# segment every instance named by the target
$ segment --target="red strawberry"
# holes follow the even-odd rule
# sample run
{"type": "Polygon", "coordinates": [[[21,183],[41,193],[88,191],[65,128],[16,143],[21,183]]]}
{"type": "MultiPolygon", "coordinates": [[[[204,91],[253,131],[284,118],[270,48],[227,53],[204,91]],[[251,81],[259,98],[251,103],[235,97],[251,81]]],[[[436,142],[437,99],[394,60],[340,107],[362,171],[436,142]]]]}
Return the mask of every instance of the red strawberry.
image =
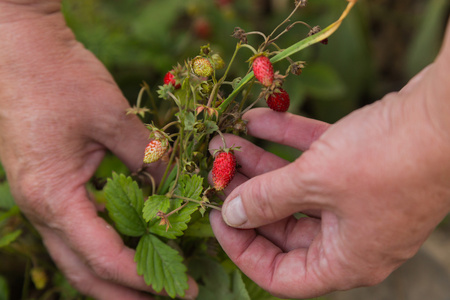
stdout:
{"type": "Polygon", "coordinates": [[[164,78],[164,83],[165,85],[169,85],[169,84],[175,87],[175,89],[177,89],[181,88],[181,86],[180,84],[176,84],[176,80],[174,75],[173,75],[172,71],[168,71],[170,72],[167,72],[164,78]]]}
{"type": "Polygon", "coordinates": [[[158,161],[164,155],[168,148],[169,142],[165,139],[155,139],[150,142],[146,147],[145,151],[145,155],[143,161],[148,164],[158,161]]]}
{"type": "Polygon", "coordinates": [[[289,95],[284,89],[280,88],[277,88],[272,94],[271,93],[267,99],[267,103],[268,107],[275,111],[282,112],[284,112],[288,110],[290,103],[290,99],[289,95]]]}
{"type": "Polygon", "coordinates": [[[201,39],[208,40],[211,36],[212,30],[210,22],[205,18],[201,17],[199,17],[194,21],[193,26],[194,32],[197,37],[201,39]]]}
{"type": "Polygon", "coordinates": [[[265,86],[269,86],[272,85],[274,78],[274,73],[273,66],[268,57],[261,55],[254,59],[252,65],[255,77],[265,86]]]}
{"type": "Polygon", "coordinates": [[[221,150],[216,156],[213,164],[212,175],[214,186],[215,189],[219,191],[227,187],[233,178],[236,172],[236,159],[234,154],[232,150],[227,151],[221,150]]]}

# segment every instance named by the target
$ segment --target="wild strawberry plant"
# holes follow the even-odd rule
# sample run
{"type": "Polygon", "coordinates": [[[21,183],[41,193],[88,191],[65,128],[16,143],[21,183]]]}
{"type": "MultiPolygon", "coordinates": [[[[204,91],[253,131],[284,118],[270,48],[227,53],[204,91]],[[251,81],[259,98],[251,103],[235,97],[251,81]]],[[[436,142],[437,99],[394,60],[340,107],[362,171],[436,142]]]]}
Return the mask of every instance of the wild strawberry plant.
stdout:
{"type": "MultiPolygon", "coordinates": [[[[300,74],[306,63],[302,61],[293,61],[290,57],[305,48],[319,42],[326,44],[330,35],[337,29],[357,0],[350,0],[345,10],[337,21],[322,30],[317,26],[313,27],[301,21],[290,21],[295,12],[306,5],[306,0],[296,0],[292,13],[268,35],[261,32],[247,32],[237,27],[232,36],[238,39],[232,59],[227,63],[207,45],[202,47],[198,55],[178,64],[165,75],[164,81],[158,90],[159,102],[170,103],[166,121],[149,124],[149,145],[142,150],[143,166],[138,172],[129,176],[114,173],[104,188],[108,213],[116,228],[124,237],[125,241],[132,246],[135,241],[137,271],[155,291],[165,290],[170,297],[184,296],[189,272],[200,284],[200,299],[256,299],[250,295],[258,292],[258,288],[238,271],[216,244],[207,216],[208,209],[220,210],[221,202],[220,194],[233,178],[238,166],[234,153],[239,150],[239,145],[226,145],[224,138],[222,146],[211,155],[208,146],[212,137],[226,133],[245,134],[245,121],[241,116],[259,101],[265,100],[271,109],[281,112],[287,111],[290,103],[288,91],[283,89],[283,82],[287,76],[300,74]],[[235,63],[237,53],[244,49],[248,52],[248,72],[241,78],[229,78],[230,66],[235,63]],[[288,47],[282,48],[282,35],[300,25],[305,26],[309,29],[304,39],[288,47]],[[146,170],[147,165],[161,160],[166,164],[166,170],[162,178],[154,178],[146,170]],[[248,35],[255,35],[261,38],[260,45],[249,45],[248,35]],[[287,70],[277,70],[276,63],[283,60],[289,61],[290,65],[287,70]],[[208,175],[212,171],[212,186],[208,181],[208,175]]],[[[159,118],[158,105],[143,108],[140,103],[145,92],[155,101],[148,85],[144,83],[136,105],[127,112],[143,116],[151,112],[155,119],[159,118]]]]}

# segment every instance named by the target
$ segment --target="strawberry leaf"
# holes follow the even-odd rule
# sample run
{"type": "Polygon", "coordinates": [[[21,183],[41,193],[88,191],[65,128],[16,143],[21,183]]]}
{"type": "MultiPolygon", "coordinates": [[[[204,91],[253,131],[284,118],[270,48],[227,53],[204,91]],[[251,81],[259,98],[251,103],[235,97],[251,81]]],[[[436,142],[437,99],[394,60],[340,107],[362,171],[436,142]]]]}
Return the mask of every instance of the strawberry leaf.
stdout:
{"type": "Polygon", "coordinates": [[[137,263],[137,271],[139,275],[143,275],[146,284],[151,285],[156,292],[160,292],[163,288],[173,299],[176,295],[183,297],[188,286],[187,282],[188,278],[186,274],[187,268],[183,263],[183,259],[176,250],[165,244],[155,236],[150,234],[145,234],[140,240],[136,250],[135,259],[137,263]]]}
{"type": "Polygon", "coordinates": [[[206,134],[211,134],[215,132],[219,129],[216,123],[212,121],[208,120],[204,122],[204,123],[206,127],[205,135],[206,134]]]}
{"type": "MultiPolygon", "coordinates": [[[[160,223],[155,221],[151,222],[151,225],[149,229],[150,232],[169,239],[174,239],[178,236],[183,235],[184,230],[186,230],[188,226],[187,224],[191,219],[191,214],[198,209],[198,204],[194,203],[188,203],[186,206],[176,213],[167,217],[169,225],[167,228],[166,223],[160,223]]],[[[181,201],[174,200],[179,203],[181,201]]]]}
{"type": "Polygon", "coordinates": [[[114,222],[118,231],[124,235],[138,237],[146,233],[146,224],[141,216],[144,204],[142,192],[139,188],[137,183],[133,179],[122,174],[120,175],[113,173],[112,178],[109,178],[104,190],[106,199],[106,207],[111,218],[114,222]]]}
{"type": "Polygon", "coordinates": [[[200,196],[203,190],[203,178],[197,175],[193,175],[192,178],[189,174],[185,174],[183,175],[182,175],[179,181],[176,189],[175,192],[176,195],[197,200],[201,200],[200,196]]]}
{"type": "MultiPolygon", "coordinates": [[[[198,210],[199,204],[194,202],[187,203],[181,210],[180,207],[186,203],[184,200],[176,197],[170,200],[170,208],[165,211],[169,213],[179,208],[180,210],[167,217],[168,227],[166,222],[161,223],[156,220],[150,223],[149,231],[160,236],[172,239],[182,235],[187,228],[190,221],[192,213],[198,210]]],[[[174,192],[175,195],[186,199],[192,199],[197,201],[201,201],[201,194],[203,190],[203,178],[196,175],[191,176],[187,174],[183,174],[180,178],[174,192]]]]}
{"type": "Polygon", "coordinates": [[[216,299],[217,300],[232,300],[237,299],[244,300],[259,299],[257,298],[250,298],[248,293],[240,271],[236,269],[229,274],[227,272],[222,265],[218,262],[208,258],[198,258],[190,261],[189,268],[192,275],[198,282],[202,282],[204,284],[199,284],[199,291],[198,300],[216,299]]]}
{"type": "Polygon", "coordinates": [[[148,222],[152,219],[156,217],[157,213],[160,212],[167,213],[171,205],[171,202],[169,198],[163,195],[153,195],[145,202],[143,210],[143,215],[144,219],[148,222]]]}

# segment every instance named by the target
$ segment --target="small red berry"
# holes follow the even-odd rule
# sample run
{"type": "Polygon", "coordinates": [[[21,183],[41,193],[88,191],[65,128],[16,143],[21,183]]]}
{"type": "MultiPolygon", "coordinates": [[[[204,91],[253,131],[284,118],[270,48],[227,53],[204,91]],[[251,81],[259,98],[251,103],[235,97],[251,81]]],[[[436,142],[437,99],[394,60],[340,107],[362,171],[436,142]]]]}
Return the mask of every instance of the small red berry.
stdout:
{"type": "Polygon", "coordinates": [[[181,88],[181,85],[176,83],[176,81],[175,77],[172,72],[173,71],[168,71],[170,72],[167,72],[164,78],[164,84],[167,85],[171,85],[175,87],[175,89],[177,89],[181,88]]]}
{"type": "Polygon", "coordinates": [[[290,99],[289,95],[284,89],[280,88],[277,90],[270,94],[268,98],[267,99],[267,103],[268,107],[275,111],[281,112],[285,112],[288,110],[290,103],[290,99]]]}
{"type": "Polygon", "coordinates": [[[274,73],[273,66],[268,57],[261,55],[254,59],[252,65],[253,71],[256,78],[257,79],[266,87],[272,85],[274,78],[274,73]]]}
{"type": "Polygon", "coordinates": [[[147,145],[145,149],[145,153],[143,161],[144,163],[149,164],[158,161],[164,155],[168,148],[169,142],[165,139],[156,139],[154,140],[153,140],[147,145]]]}
{"type": "Polygon", "coordinates": [[[212,30],[210,22],[205,18],[199,17],[194,21],[193,26],[194,32],[195,34],[198,38],[206,40],[210,38],[212,33],[212,30]]]}
{"type": "Polygon", "coordinates": [[[234,154],[232,150],[228,151],[220,151],[216,156],[213,165],[212,173],[212,177],[215,189],[219,191],[225,189],[231,181],[235,175],[236,171],[236,159],[234,154]]]}
{"type": "Polygon", "coordinates": [[[216,0],[216,5],[220,8],[222,8],[232,5],[234,1],[232,0],[216,0]]]}

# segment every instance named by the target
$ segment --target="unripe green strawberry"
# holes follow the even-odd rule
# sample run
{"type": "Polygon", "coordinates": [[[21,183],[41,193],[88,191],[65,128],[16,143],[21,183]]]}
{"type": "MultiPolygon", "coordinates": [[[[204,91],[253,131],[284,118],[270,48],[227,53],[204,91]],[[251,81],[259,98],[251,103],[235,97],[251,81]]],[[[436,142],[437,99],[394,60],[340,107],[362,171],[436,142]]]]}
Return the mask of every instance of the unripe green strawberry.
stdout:
{"type": "Polygon", "coordinates": [[[231,181],[235,175],[236,171],[236,159],[234,154],[232,150],[226,151],[221,150],[221,151],[217,153],[213,164],[212,175],[213,182],[214,184],[214,188],[219,191],[225,189],[231,181]]]}
{"type": "Polygon", "coordinates": [[[273,93],[269,95],[266,102],[267,102],[268,107],[275,111],[282,112],[284,112],[288,110],[290,103],[290,99],[289,95],[284,89],[280,88],[277,88],[273,93]]]}
{"type": "Polygon", "coordinates": [[[192,68],[194,73],[199,76],[204,77],[208,77],[212,75],[214,70],[212,64],[207,58],[199,56],[192,60],[192,68]]]}
{"type": "Polygon", "coordinates": [[[167,151],[169,144],[167,140],[165,139],[156,139],[154,140],[153,140],[147,145],[145,149],[145,153],[143,161],[148,164],[158,161],[165,153],[167,151]]]}
{"type": "Polygon", "coordinates": [[[256,57],[253,61],[252,66],[254,74],[257,80],[262,84],[267,87],[271,85],[272,85],[274,78],[274,73],[273,66],[268,57],[267,57],[263,55],[256,57]]]}
{"type": "Polygon", "coordinates": [[[211,58],[214,65],[215,70],[220,70],[224,68],[226,64],[225,63],[225,62],[219,54],[213,54],[211,58]]]}

